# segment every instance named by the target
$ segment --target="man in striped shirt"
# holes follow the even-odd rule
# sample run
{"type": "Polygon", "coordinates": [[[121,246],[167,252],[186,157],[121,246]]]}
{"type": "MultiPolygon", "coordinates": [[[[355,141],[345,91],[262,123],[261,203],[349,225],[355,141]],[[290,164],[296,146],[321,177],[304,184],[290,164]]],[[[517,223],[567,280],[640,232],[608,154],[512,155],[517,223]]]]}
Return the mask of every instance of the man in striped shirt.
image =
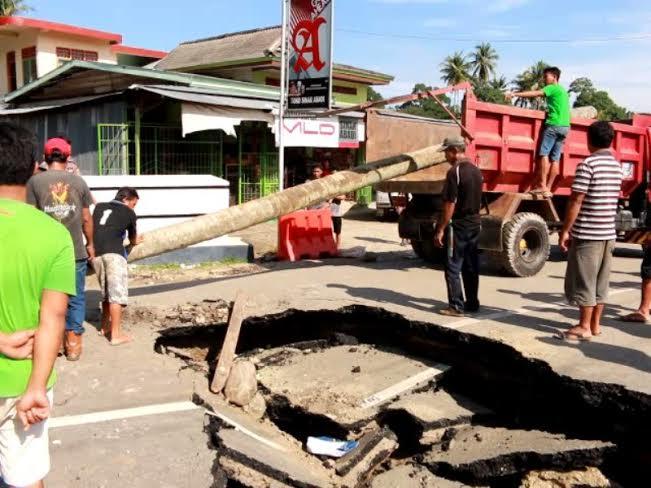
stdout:
{"type": "Polygon", "coordinates": [[[611,262],[616,238],[615,220],[623,175],[621,165],[613,156],[609,148],[614,137],[614,130],[608,122],[600,121],[592,124],[588,130],[588,146],[592,154],[577,166],[572,192],[559,242],[561,249],[569,252],[567,269],[565,279],[565,294],[568,302],[580,306],[580,323],[564,332],[559,337],[565,340],[576,341],[588,340],[593,336],[600,334],[600,320],[608,294],[611,262]]]}

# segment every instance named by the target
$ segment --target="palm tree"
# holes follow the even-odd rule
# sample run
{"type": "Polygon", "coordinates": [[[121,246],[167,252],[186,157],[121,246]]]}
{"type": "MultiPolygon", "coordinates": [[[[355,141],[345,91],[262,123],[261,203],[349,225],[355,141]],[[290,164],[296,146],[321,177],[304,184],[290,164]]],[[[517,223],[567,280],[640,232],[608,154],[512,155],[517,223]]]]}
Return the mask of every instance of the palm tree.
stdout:
{"type": "Polygon", "coordinates": [[[503,92],[507,90],[509,84],[507,78],[504,76],[500,76],[499,78],[495,77],[489,81],[489,86],[492,88],[503,92]]]}
{"type": "Polygon", "coordinates": [[[24,0],[0,0],[0,16],[12,16],[27,12],[32,10],[30,6],[26,4],[24,0]]]}
{"type": "MultiPolygon", "coordinates": [[[[543,87],[544,70],[550,66],[545,62],[541,60],[528,68],[522,73],[518,75],[512,83],[516,92],[537,90],[543,87]]],[[[544,100],[540,99],[529,99],[519,98],[515,105],[536,109],[544,108],[544,100]]]]}
{"type": "Polygon", "coordinates": [[[499,56],[490,43],[481,43],[475,47],[475,51],[471,55],[470,64],[473,70],[473,76],[482,82],[486,82],[489,80],[490,76],[495,74],[496,66],[499,56]]]}
{"type": "Polygon", "coordinates": [[[450,56],[447,56],[441,64],[441,79],[448,85],[454,85],[470,79],[470,75],[469,73],[471,66],[465,54],[461,51],[457,51],[450,56]]]}

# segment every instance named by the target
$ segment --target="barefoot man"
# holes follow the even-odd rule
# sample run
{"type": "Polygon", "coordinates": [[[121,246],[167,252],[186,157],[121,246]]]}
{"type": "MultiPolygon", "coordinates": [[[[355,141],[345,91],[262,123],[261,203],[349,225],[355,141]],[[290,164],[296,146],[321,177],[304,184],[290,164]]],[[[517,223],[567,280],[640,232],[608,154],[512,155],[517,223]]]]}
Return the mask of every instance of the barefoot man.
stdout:
{"type": "Polygon", "coordinates": [[[544,81],[545,85],[542,90],[537,90],[513,93],[507,93],[505,97],[509,100],[514,97],[525,98],[535,98],[544,96],[547,106],[547,113],[540,146],[536,182],[530,192],[534,194],[540,194],[548,198],[552,197],[551,191],[553,184],[559,173],[559,164],[565,141],[570,130],[570,108],[568,92],[559,83],[561,72],[559,68],[550,67],[544,70],[544,81]]]}
{"type": "Polygon", "coordinates": [[[134,210],[139,200],[139,196],[136,190],[130,187],[124,187],[119,189],[114,199],[110,202],[97,204],[93,213],[96,253],[97,257],[93,260],[93,266],[97,274],[102,295],[102,310],[101,333],[109,340],[111,345],[120,345],[131,341],[132,337],[122,332],[121,323],[123,307],[127,307],[128,297],[128,277],[127,252],[124,246],[125,235],[127,235],[131,246],[136,245],[142,242],[142,236],[137,235],[136,224],[137,218],[134,210]]]}
{"type": "Polygon", "coordinates": [[[600,121],[592,124],[588,130],[588,145],[591,155],[577,166],[570,199],[559,241],[562,251],[569,251],[565,282],[565,294],[569,304],[578,305],[580,309],[580,323],[560,334],[559,338],[571,341],[583,341],[600,334],[600,320],[608,294],[611,263],[616,236],[615,220],[623,175],[621,165],[613,156],[609,148],[614,138],[614,129],[608,122],[600,121]]]}

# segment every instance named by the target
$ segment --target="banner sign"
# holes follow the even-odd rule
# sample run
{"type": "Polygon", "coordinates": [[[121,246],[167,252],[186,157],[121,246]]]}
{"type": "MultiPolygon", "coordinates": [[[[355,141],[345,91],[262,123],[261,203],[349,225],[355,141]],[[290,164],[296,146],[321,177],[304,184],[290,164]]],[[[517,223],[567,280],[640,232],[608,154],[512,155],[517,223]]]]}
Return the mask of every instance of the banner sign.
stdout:
{"type": "MultiPolygon", "coordinates": [[[[364,124],[363,119],[348,121],[335,117],[317,119],[287,118],[283,119],[282,126],[283,143],[285,147],[341,148],[358,148],[360,141],[364,141],[364,124]],[[353,128],[349,128],[351,123],[353,128]]],[[[277,145],[279,132],[278,119],[276,119],[274,129],[277,145]]]]}
{"type": "Polygon", "coordinates": [[[288,109],[330,109],[332,74],[333,0],[290,0],[290,11],[288,35],[288,109]]]}

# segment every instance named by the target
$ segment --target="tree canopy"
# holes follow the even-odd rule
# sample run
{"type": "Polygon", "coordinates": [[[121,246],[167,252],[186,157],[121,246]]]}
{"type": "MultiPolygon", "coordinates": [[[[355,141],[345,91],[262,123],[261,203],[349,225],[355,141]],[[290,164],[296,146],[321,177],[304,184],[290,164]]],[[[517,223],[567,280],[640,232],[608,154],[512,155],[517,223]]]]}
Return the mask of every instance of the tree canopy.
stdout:
{"type": "Polygon", "coordinates": [[[483,82],[486,84],[491,76],[495,76],[499,55],[490,43],[481,43],[475,47],[475,51],[470,56],[470,64],[472,68],[474,78],[483,82]]]}
{"type": "Polygon", "coordinates": [[[471,79],[470,71],[472,67],[472,65],[465,54],[461,51],[457,51],[451,55],[446,57],[441,65],[441,79],[448,85],[454,85],[471,79]]]}
{"type": "Polygon", "coordinates": [[[621,120],[630,118],[630,113],[623,107],[617,105],[606,91],[596,89],[592,81],[584,76],[575,80],[570,84],[569,92],[578,95],[574,103],[574,107],[592,106],[597,110],[599,119],[604,120],[621,120]]]}
{"type": "Polygon", "coordinates": [[[370,86],[368,87],[367,96],[367,101],[378,101],[383,99],[383,96],[372,87],[370,86]]]}
{"type": "Polygon", "coordinates": [[[28,12],[32,10],[30,6],[23,0],[0,0],[0,16],[12,16],[17,15],[28,12]]]}
{"type": "MultiPolygon", "coordinates": [[[[450,117],[442,107],[434,100],[430,98],[424,98],[426,99],[417,100],[404,103],[398,107],[398,111],[414,115],[438,119],[449,119],[450,117]]],[[[418,83],[413,88],[412,93],[424,92],[434,89],[430,86],[422,83],[418,83]]],[[[444,95],[438,95],[439,100],[447,105],[450,103],[450,99],[444,95]]]]}

